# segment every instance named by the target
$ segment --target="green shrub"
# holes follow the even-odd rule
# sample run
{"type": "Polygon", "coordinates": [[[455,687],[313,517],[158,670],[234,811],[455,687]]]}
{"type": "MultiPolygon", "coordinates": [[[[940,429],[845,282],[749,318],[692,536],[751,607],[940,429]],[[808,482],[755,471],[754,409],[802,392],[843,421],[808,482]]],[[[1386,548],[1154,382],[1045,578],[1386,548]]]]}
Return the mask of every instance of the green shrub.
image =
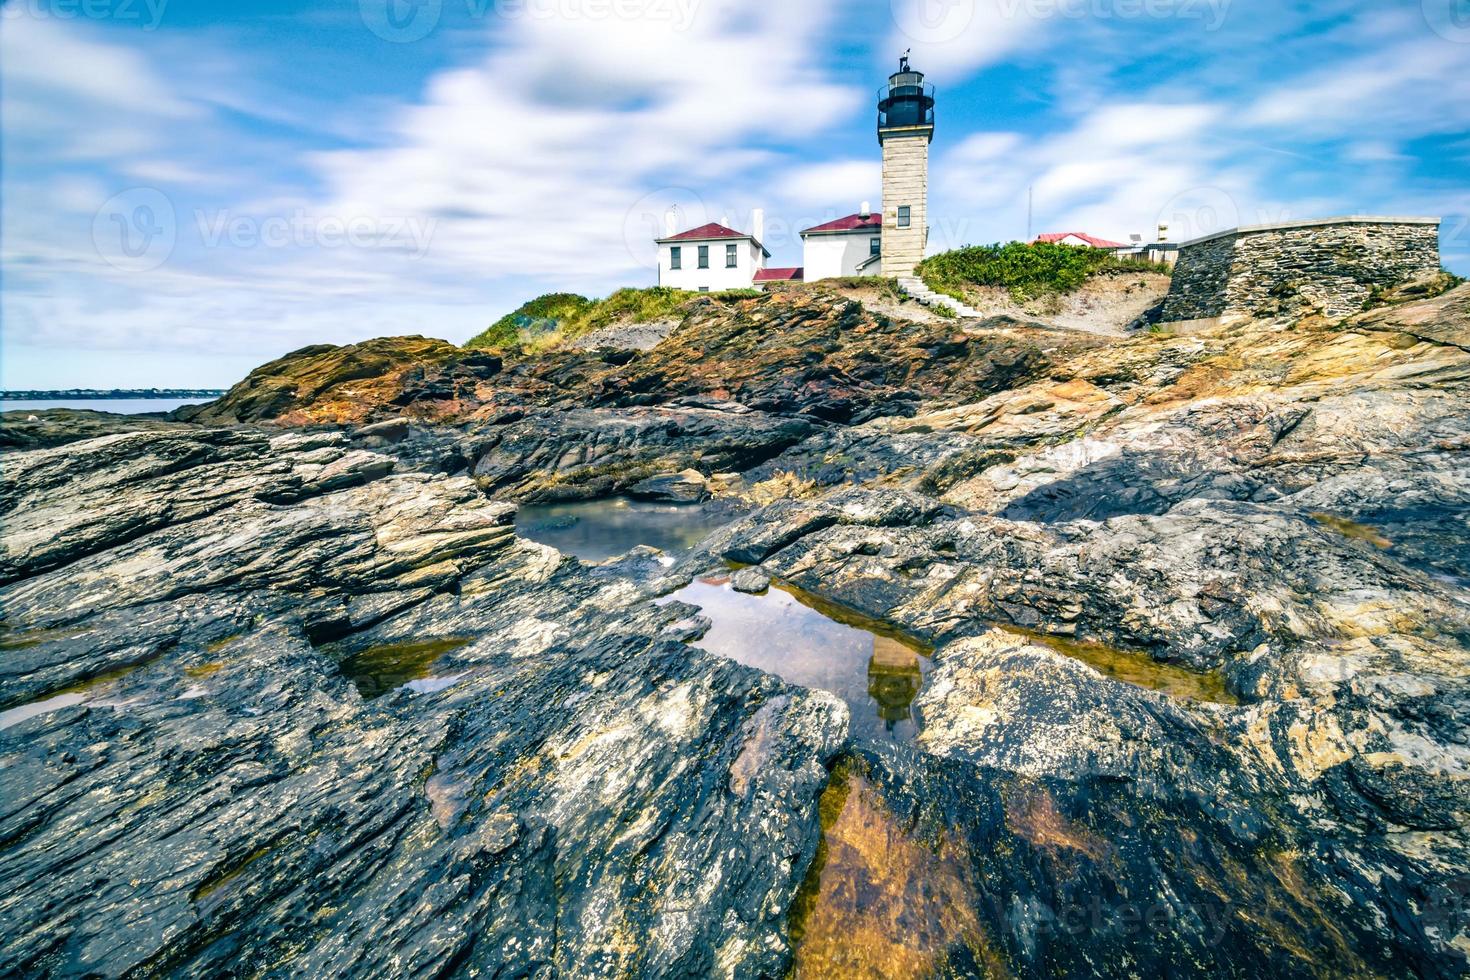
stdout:
{"type": "Polygon", "coordinates": [[[1169,272],[1169,267],[1137,259],[1120,259],[1110,250],[1080,247],[1045,242],[1032,244],[1014,242],[1002,245],[971,246],[929,257],[918,266],[917,273],[931,289],[964,301],[968,287],[996,287],[1008,289],[1018,303],[1046,295],[1073,292],[1094,275],[1118,272],[1169,272]]]}
{"type": "Polygon", "coordinates": [[[592,300],[578,294],[568,293],[551,293],[533,299],[511,313],[501,318],[480,334],[468,341],[465,346],[472,349],[505,349],[519,346],[538,334],[552,333],[560,329],[565,322],[583,315],[593,304],[592,300]]]}

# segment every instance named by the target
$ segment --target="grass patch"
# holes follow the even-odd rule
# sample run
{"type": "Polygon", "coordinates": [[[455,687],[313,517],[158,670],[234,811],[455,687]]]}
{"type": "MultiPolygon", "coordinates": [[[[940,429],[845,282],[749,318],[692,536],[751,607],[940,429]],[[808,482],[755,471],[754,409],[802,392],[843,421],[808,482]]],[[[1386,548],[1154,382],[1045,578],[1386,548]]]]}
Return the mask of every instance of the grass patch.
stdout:
{"type": "Polygon", "coordinates": [[[915,270],[929,288],[967,303],[966,289],[974,287],[995,287],[1008,289],[1016,302],[1024,302],[1047,295],[1073,292],[1094,276],[1102,274],[1152,272],[1170,274],[1168,266],[1137,259],[1120,259],[1110,250],[1080,247],[1045,242],[1032,244],[1014,243],[970,246],[926,258],[915,270]]]}
{"type": "Polygon", "coordinates": [[[551,293],[536,298],[503,317],[464,345],[471,349],[506,349],[519,346],[532,336],[557,331],[564,322],[582,316],[595,302],[586,297],[572,293],[551,293]]]}
{"type": "MultiPolygon", "coordinates": [[[[700,294],[664,287],[652,287],[644,289],[624,288],[601,300],[594,300],[572,293],[555,293],[541,296],[501,319],[465,344],[468,349],[515,350],[533,353],[549,350],[603,328],[620,323],[644,323],[682,316],[682,306],[700,294]]],[[[732,301],[761,295],[757,290],[733,290],[711,295],[718,299],[732,301]]]]}

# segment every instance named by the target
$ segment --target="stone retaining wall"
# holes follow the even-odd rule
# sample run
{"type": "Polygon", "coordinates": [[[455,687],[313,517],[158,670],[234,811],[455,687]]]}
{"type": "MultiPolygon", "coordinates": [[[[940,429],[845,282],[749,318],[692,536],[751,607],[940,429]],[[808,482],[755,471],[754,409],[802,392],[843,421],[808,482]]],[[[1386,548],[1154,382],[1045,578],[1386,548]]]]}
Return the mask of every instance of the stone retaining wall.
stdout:
{"type": "Polygon", "coordinates": [[[1229,319],[1266,315],[1303,300],[1337,318],[1361,310],[1375,287],[1390,287],[1440,271],[1439,219],[1354,217],[1238,229],[1183,244],[1161,319],[1170,322],[1220,318],[1229,319]]]}

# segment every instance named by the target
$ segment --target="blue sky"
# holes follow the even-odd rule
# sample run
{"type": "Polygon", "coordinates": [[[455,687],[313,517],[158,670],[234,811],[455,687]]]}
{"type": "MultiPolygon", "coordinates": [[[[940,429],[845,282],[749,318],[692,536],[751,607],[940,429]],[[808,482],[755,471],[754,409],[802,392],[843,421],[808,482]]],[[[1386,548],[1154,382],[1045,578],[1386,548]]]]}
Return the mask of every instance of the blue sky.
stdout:
{"type": "Polygon", "coordinates": [[[873,96],[905,47],[939,89],[931,179],[931,249],[1024,237],[1031,190],[1037,231],[1080,230],[1122,239],[1167,221],[1178,239],[1238,224],[1353,213],[1442,215],[1445,264],[1470,275],[1470,0],[801,0],[782,4],[727,0],[7,0],[0,10],[0,317],[0,387],[229,385],[259,363],[304,345],[414,332],[461,342],[525,299],[555,288],[594,294],[654,281],[651,240],[670,206],[689,224],[726,219],[741,228],[764,206],[774,265],[800,264],[798,230],[880,199],[873,96]]]}

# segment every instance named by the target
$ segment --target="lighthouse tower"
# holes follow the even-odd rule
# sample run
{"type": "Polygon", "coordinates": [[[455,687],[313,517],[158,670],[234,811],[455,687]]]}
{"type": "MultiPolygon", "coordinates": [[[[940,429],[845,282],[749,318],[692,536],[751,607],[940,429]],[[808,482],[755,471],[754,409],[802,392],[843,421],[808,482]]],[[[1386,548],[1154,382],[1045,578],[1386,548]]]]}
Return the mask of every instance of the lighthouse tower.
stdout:
{"type": "Polygon", "coordinates": [[[888,278],[909,277],[924,256],[928,237],[927,210],[929,145],[934,135],[934,86],[925,84],[923,73],[910,69],[908,55],[900,59],[900,70],[889,77],[888,86],[879,93],[878,137],[883,150],[883,216],[881,242],[881,274],[888,278]]]}

